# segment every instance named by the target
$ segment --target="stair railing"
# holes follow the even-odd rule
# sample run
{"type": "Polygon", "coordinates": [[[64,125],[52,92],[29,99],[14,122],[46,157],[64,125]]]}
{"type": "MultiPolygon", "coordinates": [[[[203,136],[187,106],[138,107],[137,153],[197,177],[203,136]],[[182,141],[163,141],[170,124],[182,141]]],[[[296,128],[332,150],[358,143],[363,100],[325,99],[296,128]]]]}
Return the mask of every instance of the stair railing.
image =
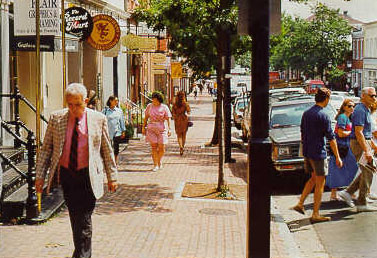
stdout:
{"type": "MultiPolygon", "coordinates": [[[[19,140],[20,135],[21,137],[21,127],[25,128],[28,132],[29,128],[28,130],[26,127],[20,119],[20,110],[19,105],[20,107],[20,101],[22,101],[35,113],[36,113],[36,109],[30,101],[21,94],[17,85],[14,85],[14,91],[13,93],[5,94],[0,94],[0,97],[9,97],[10,99],[14,99],[14,121],[9,121],[8,124],[11,124],[15,126],[15,132],[18,137],[19,138],[15,138],[14,143],[14,147],[17,148],[21,146],[21,142],[19,140]]],[[[48,122],[46,118],[41,114],[40,115],[41,119],[47,124],[48,122]]]]}

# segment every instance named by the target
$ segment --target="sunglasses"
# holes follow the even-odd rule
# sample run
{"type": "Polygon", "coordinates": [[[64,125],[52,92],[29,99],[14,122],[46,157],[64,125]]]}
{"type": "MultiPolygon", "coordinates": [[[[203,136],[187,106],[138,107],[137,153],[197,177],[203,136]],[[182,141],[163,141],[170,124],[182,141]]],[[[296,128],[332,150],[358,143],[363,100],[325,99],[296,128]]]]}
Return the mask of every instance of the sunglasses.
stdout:
{"type": "Polygon", "coordinates": [[[376,98],[377,96],[377,95],[367,95],[372,98],[376,98]]]}
{"type": "Polygon", "coordinates": [[[354,105],[347,105],[348,108],[354,108],[356,106],[354,105]]]}

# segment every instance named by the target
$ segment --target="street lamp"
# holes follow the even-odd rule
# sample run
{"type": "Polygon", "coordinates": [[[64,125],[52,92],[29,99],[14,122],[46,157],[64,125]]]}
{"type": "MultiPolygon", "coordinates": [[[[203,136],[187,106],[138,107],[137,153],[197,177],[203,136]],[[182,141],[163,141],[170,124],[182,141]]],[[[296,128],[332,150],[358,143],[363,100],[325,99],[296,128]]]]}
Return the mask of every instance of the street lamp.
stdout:
{"type": "Polygon", "coordinates": [[[351,60],[347,60],[347,68],[350,69],[352,68],[352,61],[351,60]]]}
{"type": "Polygon", "coordinates": [[[327,66],[328,64],[328,68],[331,69],[332,67],[332,61],[330,61],[332,60],[328,61],[327,66]]]}

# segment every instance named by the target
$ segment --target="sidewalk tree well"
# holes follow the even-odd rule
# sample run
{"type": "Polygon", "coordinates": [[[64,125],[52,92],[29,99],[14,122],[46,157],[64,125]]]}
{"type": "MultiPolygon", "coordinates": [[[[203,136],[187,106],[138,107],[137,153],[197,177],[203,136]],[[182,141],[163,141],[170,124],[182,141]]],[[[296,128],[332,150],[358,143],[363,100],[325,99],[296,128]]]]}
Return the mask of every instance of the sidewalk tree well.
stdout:
{"type": "MultiPolygon", "coordinates": [[[[241,38],[237,33],[237,24],[238,14],[237,7],[234,0],[198,0],[194,1],[190,0],[152,0],[147,4],[144,2],[140,7],[135,10],[134,17],[137,21],[143,21],[147,23],[148,27],[156,31],[167,29],[169,37],[169,50],[171,50],[173,56],[178,56],[182,57],[184,61],[194,72],[194,77],[198,78],[209,71],[216,70],[217,75],[224,74],[225,67],[221,65],[221,57],[229,55],[236,52],[240,54],[248,48],[243,46],[241,38]],[[238,49],[231,48],[232,53],[228,53],[223,44],[219,44],[221,33],[227,33],[232,46],[238,47],[238,49]]],[[[229,119],[224,119],[226,136],[229,142],[231,137],[230,130],[230,116],[229,119]]],[[[214,129],[212,144],[218,144],[222,139],[217,138],[219,137],[218,126],[214,129]]],[[[217,81],[219,89],[224,89],[224,84],[229,88],[228,83],[218,77],[217,81]]],[[[217,107],[216,117],[217,122],[222,114],[217,107]]],[[[222,92],[224,99],[229,99],[224,94],[231,92],[226,90],[222,92]]],[[[223,110],[230,113],[230,105],[224,105],[227,110],[223,110]]],[[[217,98],[219,102],[223,98],[217,98]]],[[[225,148],[231,148],[230,144],[225,148]]]]}
{"type": "Polygon", "coordinates": [[[271,37],[270,63],[274,70],[291,68],[295,70],[299,70],[313,78],[318,74],[323,80],[324,72],[328,66],[330,60],[334,66],[343,64],[346,55],[350,48],[350,44],[347,38],[351,35],[351,28],[346,21],[339,14],[339,10],[331,9],[322,4],[319,4],[312,10],[313,16],[311,20],[307,20],[298,18],[293,18],[287,15],[283,15],[282,20],[282,25],[281,34],[277,35],[271,37]]]}

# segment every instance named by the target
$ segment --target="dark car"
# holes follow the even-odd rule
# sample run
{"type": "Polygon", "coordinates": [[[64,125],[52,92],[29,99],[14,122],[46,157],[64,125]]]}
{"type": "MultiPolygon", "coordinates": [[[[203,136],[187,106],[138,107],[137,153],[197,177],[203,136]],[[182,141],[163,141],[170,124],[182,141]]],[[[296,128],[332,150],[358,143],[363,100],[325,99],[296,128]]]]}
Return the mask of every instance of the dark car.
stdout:
{"type": "MultiPolygon", "coordinates": [[[[270,108],[270,137],[272,144],[272,159],[274,167],[278,172],[284,172],[302,170],[304,162],[300,148],[301,137],[300,126],[302,115],[306,110],[315,104],[314,98],[290,100],[279,102],[274,102],[270,108]]],[[[329,104],[324,110],[333,121],[333,129],[335,125],[335,120],[336,110],[329,104]]]]}

